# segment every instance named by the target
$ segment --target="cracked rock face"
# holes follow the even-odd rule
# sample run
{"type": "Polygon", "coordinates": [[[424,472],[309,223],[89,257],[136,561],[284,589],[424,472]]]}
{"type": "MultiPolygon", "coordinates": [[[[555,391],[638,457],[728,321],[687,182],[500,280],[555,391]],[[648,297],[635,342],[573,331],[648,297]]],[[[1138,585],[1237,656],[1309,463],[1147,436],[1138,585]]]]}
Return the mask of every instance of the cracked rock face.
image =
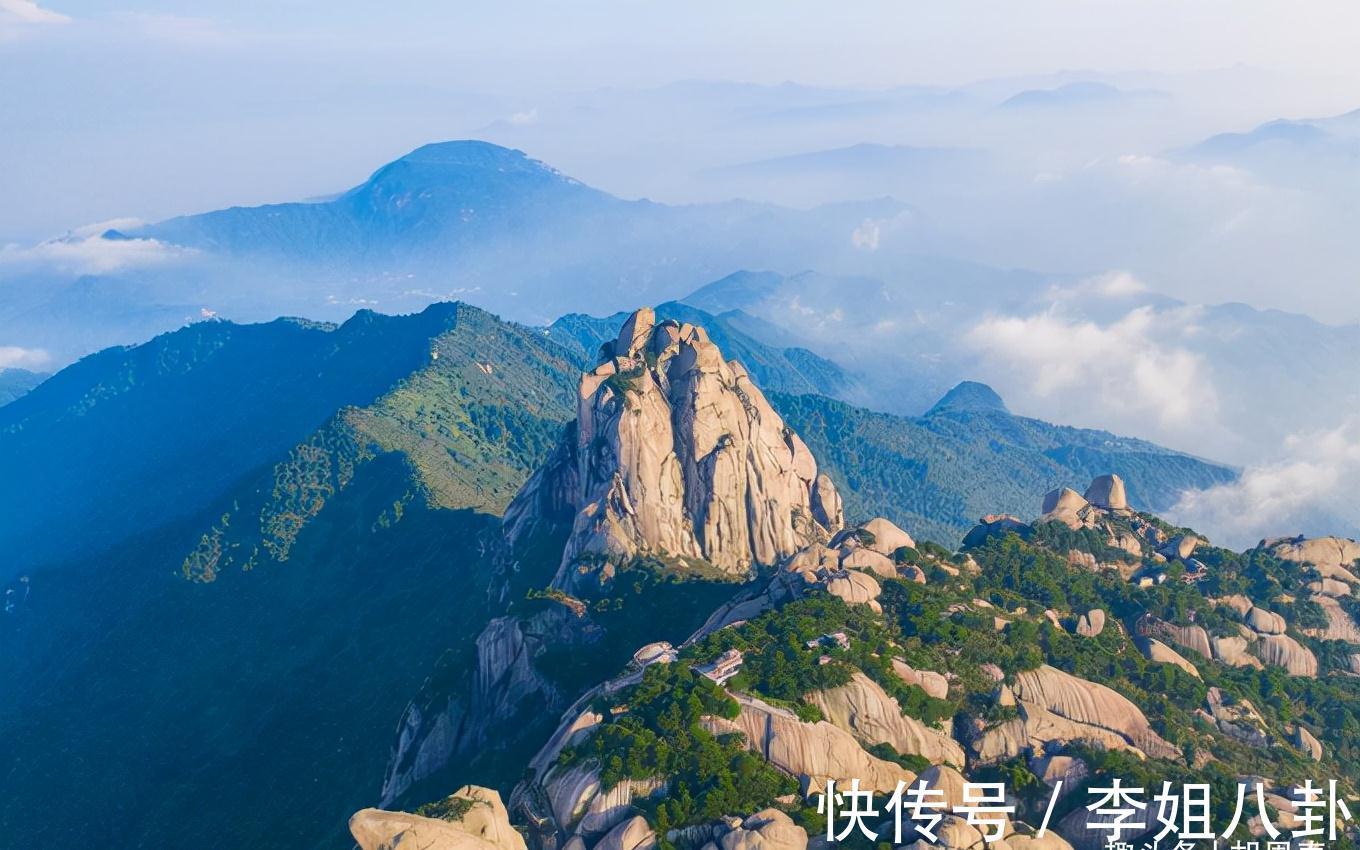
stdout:
{"type": "MultiPolygon", "coordinates": [[[[802,440],[787,427],[737,361],[726,361],[702,328],[670,321],[657,324],[652,309],[641,309],[624,323],[618,339],[601,347],[599,366],[581,378],[572,462],[565,486],[574,490],[572,526],[555,586],[569,591],[612,576],[612,566],[638,555],[654,555],[683,568],[693,559],[733,576],[744,576],[757,564],[773,565],[811,543],[825,540],[843,523],[840,498],[802,440]]],[[[562,489],[540,480],[538,490],[557,493],[562,489]]]]}

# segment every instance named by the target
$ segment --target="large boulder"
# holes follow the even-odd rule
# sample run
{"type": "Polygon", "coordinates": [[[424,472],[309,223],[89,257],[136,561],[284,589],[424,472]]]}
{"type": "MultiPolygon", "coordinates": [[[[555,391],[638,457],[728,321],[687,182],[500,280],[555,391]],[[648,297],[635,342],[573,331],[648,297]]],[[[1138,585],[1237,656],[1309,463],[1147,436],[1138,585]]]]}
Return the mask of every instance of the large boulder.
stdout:
{"type": "Polygon", "coordinates": [[[1360,542],[1351,539],[1335,537],[1306,538],[1300,535],[1292,538],[1280,538],[1262,541],[1262,547],[1275,556],[1283,560],[1304,564],[1313,564],[1323,577],[1344,581],[1349,584],[1360,584],[1360,579],[1355,574],[1356,561],[1360,558],[1360,542]]]}
{"type": "Polygon", "coordinates": [[[930,697],[938,699],[947,699],[949,690],[949,682],[945,675],[932,671],[915,669],[900,659],[894,657],[891,662],[894,671],[905,683],[922,688],[930,697]]]}
{"type": "Polygon", "coordinates": [[[877,598],[881,593],[881,587],[873,577],[864,573],[851,570],[828,577],[825,581],[825,588],[827,592],[842,599],[849,604],[864,604],[876,609],[878,608],[877,598]]]}
{"type": "Polygon", "coordinates": [[[809,836],[803,828],[795,824],[787,814],[777,809],[769,808],[751,815],[719,838],[715,847],[721,850],[806,850],[809,836]]]}
{"type": "Polygon", "coordinates": [[[1310,636],[1324,640],[1338,640],[1350,643],[1360,644],[1360,627],[1336,599],[1329,596],[1319,595],[1313,597],[1313,601],[1321,607],[1327,618],[1328,624],[1326,628],[1304,630],[1310,636]]]}
{"type": "MultiPolygon", "coordinates": [[[[702,328],[670,321],[658,324],[650,308],[630,315],[616,340],[603,346],[599,365],[581,378],[570,477],[575,488],[572,526],[554,585],[569,592],[608,580],[615,564],[640,554],[655,554],[683,566],[689,560],[705,562],[733,576],[746,576],[755,565],[774,565],[805,546],[828,537],[840,515],[839,500],[802,440],[787,427],[739,363],[725,360],[702,328]]],[[[528,510],[515,503],[510,511],[520,524],[528,510]]],[[[535,487],[555,493],[559,488],[540,480],[535,487]]],[[[541,494],[525,492],[524,499],[543,500],[541,494]]]]}
{"type": "Polygon", "coordinates": [[[1090,514],[1091,504],[1074,490],[1065,487],[1052,490],[1045,494],[1042,506],[1042,515],[1039,521],[1050,522],[1060,522],[1075,530],[1087,524],[1090,514]]]}
{"type": "Polygon", "coordinates": [[[867,745],[886,743],[902,755],[919,754],[933,763],[947,763],[962,767],[965,763],[963,749],[951,736],[903,714],[899,703],[871,679],[857,671],[846,685],[809,694],[805,698],[820,709],[827,721],[850,733],[858,740],[867,745]]]}
{"type": "Polygon", "coordinates": [[[1140,643],[1140,648],[1147,659],[1154,662],[1171,664],[1178,667],[1196,678],[1201,678],[1201,674],[1193,664],[1174,650],[1162,642],[1152,638],[1144,638],[1140,643]]]}
{"type": "Polygon", "coordinates": [[[1276,635],[1285,633],[1288,624],[1280,614],[1257,607],[1252,607],[1247,613],[1245,619],[1246,623],[1250,628],[1259,633],[1276,635]]]}
{"type": "Polygon", "coordinates": [[[894,578],[898,575],[896,565],[889,557],[873,549],[862,547],[852,547],[843,551],[840,560],[840,566],[850,569],[856,569],[867,570],[882,578],[894,578]]]}
{"type": "Polygon", "coordinates": [[[1117,733],[1147,755],[1158,757],[1176,757],[1179,751],[1155,733],[1142,713],[1134,703],[1108,687],[1082,679],[1047,665],[1017,674],[1012,688],[1020,703],[1034,704],[1071,721],[1117,733]]]}
{"type": "Polygon", "coordinates": [[[1299,643],[1293,638],[1283,634],[1264,634],[1254,645],[1257,655],[1266,665],[1282,667],[1292,676],[1315,678],[1318,672],[1318,662],[1311,650],[1299,643]]]}
{"type": "Polygon", "coordinates": [[[620,823],[603,836],[596,844],[593,850],[651,850],[657,846],[656,836],[644,817],[638,815],[620,823]]]}
{"type": "Polygon", "coordinates": [[[1244,636],[1237,636],[1217,637],[1213,638],[1213,650],[1212,657],[1220,662],[1237,667],[1253,667],[1258,668],[1262,666],[1261,661],[1249,653],[1250,644],[1244,636]]]}
{"type": "Polygon", "coordinates": [[[434,818],[370,808],[359,811],[349,821],[350,831],[361,850],[394,850],[398,848],[417,847],[429,850],[526,850],[525,840],[510,824],[506,810],[497,791],[470,785],[457,790],[449,799],[451,814],[446,818],[434,818]]]}
{"type": "Polygon", "coordinates": [[[828,779],[847,786],[851,779],[860,779],[860,788],[888,794],[896,789],[898,781],[912,783],[916,775],[897,764],[874,757],[864,750],[853,735],[827,721],[802,722],[793,712],[769,705],[758,699],[744,695],[735,695],[740,709],[736,719],[710,718],[704,722],[715,735],[739,731],[748,746],[777,768],[803,780],[809,789],[824,788],[828,779]]]}
{"type": "Polygon", "coordinates": [[[861,530],[867,532],[872,538],[872,542],[865,544],[870,548],[884,555],[891,556],[899,549],[905,547],[915,548],[915,543],[909,534],[885,518],[878,517],[868,521],[861,526],[861,530]]]}
{"type": "Polygon", "coordinates": [[[1309,755],[1312,760],[1321,761],[1324,754],[1323,747],[1316,737],[1307,729],[1301,725],[1296,725],[1292,734],[1292,741],[1294,745],[1309,755]]]}
{"type": "Polygon", "coordinates": [[[1098,508],[1121,511],[1129,509],[1123,480],[1117,474],[1105,474],[1097,477],[1092,481],[1084,495],[1085,500],[1098,508]]]}
{"type": "Polygon", "coordinates": [[[1100,609],[1093,609],[1080,616],[1076,628],[1076,634],[1085,637],[1097,637],[1102,633],[1106,620],[1106,613],[1100,609]]]}

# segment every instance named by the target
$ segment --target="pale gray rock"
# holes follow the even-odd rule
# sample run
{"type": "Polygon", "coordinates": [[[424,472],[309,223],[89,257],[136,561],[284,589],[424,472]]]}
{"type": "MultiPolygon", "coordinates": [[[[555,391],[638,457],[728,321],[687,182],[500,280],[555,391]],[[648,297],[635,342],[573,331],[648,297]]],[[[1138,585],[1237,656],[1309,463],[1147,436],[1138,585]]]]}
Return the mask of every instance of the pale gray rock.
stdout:
{"type": "Polygon", "coordinates": [[[740,694],[735,696],[740,708],[738,717],[731,721],[721,718],[708,718],[705,723],[713,733],[740,732],[748,746],[777,768],[802,779],[809,788],[824,788],[828,778],[841,784],[858,777],[862,789],[891,794],[900,780],[911,784],[916,775],[899,765],[875,757],[866,752],[851,734],[827,721],[806,724],[790,711],[771,706],[755,698],[740,694]]]}
{"type": "Polygon", "coordinates": [[[805,695],[805,699],[818,707],[828,722],[850,733],[859,741],[868,746],[886,742],[899,753],[921,755],[933,763],[947,763],[962,767],[965,762],[963,748],[948,735],[904,714],[897,700],[889,695],[875,682],[857,670],[846,685],[805,695]]]}
{"type": "Polygon", "coordinates": [[[1127,510],[1128,506],[1124,483],[1120,476],[1112,473],[1095,477],[1084,495],[1086,501],[1097,507],[1109,510],[1127,510]]]}
{"type": "Polygon", "coordinates": [[[808,843],[808,835],[802,827],[796,825],[787,814],[777,809],[769,808],[751,815],[720,838],[717,845],[721,850],[806,850],[808,843]]]}
{"type": "Polygon", "coordinates": [[[1283,634],[1265,634],[1253,645],[1258,656],[1266,665],[1282,667],[1292,676],[1313,678],[1318,675],[1318,662],[1312,651],[1300,644],[1293,638],[1283,634]]]}
{"type": "Polygon", "coordinates": [[[1214,637],[1213,642],[1213,658],[1228,665],[1238,667],[1253,667],[1259,669],[1262,665],[1260,660],[1249,653],[1250,642],[1243,636],[1230,636],[1228,637],[1214,637]]]}
{"type": "Polygon", "coordinates": [[[937,699],[947,699],[949,690],[949,681],[943,674],[932,671],[915,669],[900,659],[894,657],[891,662],[894,671],[906,684],[919,686],[930,696],[937,699]]]}
{"type": "Polygon", "coordinates": [[[1301,725],[1296,725],[1293,731],[1292,738],[1294,745],[1309,755],[1312,760],[1321,761],[1324,754],[1323,747],[1316,737],[1306,728],[1301,725]]]}
{"type": "Polygon", "coordinates": [[[1333,537],[1307,538],[1299,536],[1292,538],[1285,538],[1262,541],[1261,545],[1278,558],[1291,562],[1313,564],[1323,577],[1336,579],[1352,585],[1360,584],[1360,579],[1355,574],[1353,569],[1360,558],[1360,542],[1347,538],[1333,537]]]}
{"type": "Polygon", "coordinates": [[[597,842],[593,850],[651,850],[657,846],[656,835],[642,816],[638,815],[617,825],[597,842]]]}
{"type": "Polygon", "coordinates": [[[1085,637],[1097,637],[1102,633],[1106,620],[1106,613],[1100,609],[1093,609],[1080,616],[1075,632],[1079,635],[1085,637]]]}
{"type": "Polygon", "coordinates": [[[521,835],[510,825],[507,812],[498,793],[490,789],[469,785],[459,789],[451,798],[470,801],[471,805],[461,817],[455,820],[435,819],[402,812],[394,812],[371,808],[361,810],[350,818],[349,828],[360,850],[395,850],[408,847],[432,850],[526,850],[526,844],[521,835]]]}
{"type": "Polygon", "coordinates": [[[904,547],[915,548],[915,543],[909,534],[885,518],[877,517],[863,524],[861,528],[873,537],[874,542],[867,545],[872,549],[884,555],[891,556],[900,548],[904,547]]]}
{"type": "Polygon", "coordinates": [[[567,481],[539,479],[513,508],[514,528],[525,526],[536,505],[559,507],[560,495],[574,481],[571,530],[554,586],[571,592],[592,578],[597,583],[611,576],[610,565],[640,554],[655,555],[683,566],[688,561],[706,562],[733,576],[745,576],[756,564],[772,565],[829,536],[840,516],[839,500],[802,440],[787,427],[739,363],[726,361],[701,328],[669,322],[658,325],[650,309],[630,315],[615,342],[604,345],[600,365],[582,377],[579,388],[573,476],[560,473],[567,481]]]}
{"type": "Polygon", "coordinates": [[[1201,674],[1193,664],[1170,647],[1158,640],[1151,638],[1144,638],[1140,643],[1140,648],[1147,659],[1154,662],[1173,664],[1196,678],[1201,678],[1201,674]]]}
{"type": "Polygon", "coordinates": [[[1077,757],[1062,755],[1035,757],[1030,763],[1030,769],[1038,778],[1051,788],[1056,788],[1058,780],[1063,782],[1059,796],[1065,796],[1074,791],[1090,774],[1089,764],[1077,757]]]}
{"type": "Polygon", "coordinates": [[[1250,628],[1259,633],[1275,635],[1284,634],[1288,626],[1283,616],[1254,606],[1247,613],[1245,619],[1246,623],[1250,628]]]}
{"type": "Polygon", "coordinates": [[[1142,713],[1135,704],[1108,687],[1082,679],[1045,664],[1038,669],[1017,674],[1013,688],[1020,702],[1034,704],[1071,721],[1115,732],[1146,754],[1156,757],[1175,757],[1179,751],[1155,733],[1142,713]]]}

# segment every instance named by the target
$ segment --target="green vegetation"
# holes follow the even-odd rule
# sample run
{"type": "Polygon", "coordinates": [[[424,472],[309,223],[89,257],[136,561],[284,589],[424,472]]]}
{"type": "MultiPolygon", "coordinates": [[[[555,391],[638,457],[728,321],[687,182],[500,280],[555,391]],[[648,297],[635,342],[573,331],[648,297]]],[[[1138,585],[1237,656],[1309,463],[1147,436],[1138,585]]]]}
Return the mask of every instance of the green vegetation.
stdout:
{"type": "Polygon", "coordinates": [[[1037,514],[1041,494],[1056,486],[1084,486],[1093,476],[1116,470],[1125,480],[1131,500],[1155,510],[1169,506],[1183,489],[1205,487],[1231,480],[1233,471],[1138,440],[1117,437],[1105,432],[1063,427],[998,411],[944,410],[925,417],[911,418],[873,412],[817,395],[793,395],[767,389],[767,396],[789,426],[801,436],[840,489],[848,517],[883,516],[910,530],[917,540],[927,539],[954,547],[979,516],[1004,512],[1027,518],[1037,514]]]}
{"type": "Polygon", "coordinates": [[[709,680],[690,671],[686,663],[654,664],[646,669],[640,683],[597,707],[608,719],[580,748],[563,750],[558,764],[573,764],[589,758],[599,766],[602,784],[608,789],[625,780],[646,780],[664,776],[669,784],[665,798],[642,801],[643,809],[659,832],[710,820],[730,813],[754,811],[780,795],[797,792],[797,783],[745,748],[739,736],[714,736],[701,722],[705,716],[735,718],[739,711],[737,703],[709,680]]]}
{"type": "Polygon", "coordinates": [[[419,806],[414,813],[423,817],[452,821],[460,821],[471,809],[474,803],[471,799],[450,796],[446,798],[419,806]]]}

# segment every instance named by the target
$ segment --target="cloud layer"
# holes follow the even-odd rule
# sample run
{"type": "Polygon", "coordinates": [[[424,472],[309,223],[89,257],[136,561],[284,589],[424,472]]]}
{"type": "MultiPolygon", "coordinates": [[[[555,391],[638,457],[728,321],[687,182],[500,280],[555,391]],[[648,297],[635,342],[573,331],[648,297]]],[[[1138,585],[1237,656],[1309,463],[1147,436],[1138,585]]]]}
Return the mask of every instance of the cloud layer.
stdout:
{"type": "Polygon", "coordinates": [[[1242,549],[1265,537],[1300,533],[1311,535],[1360,533],[1355,506],[1360,504],[1360,416],[1351,416],[1333,429],[1289,436],[1278,460],[1245,470],[1238,481],[1203,490],[1186,492],[1167,515],[1169,519],[1207,534],[1216,543],[1242,549]]]}

